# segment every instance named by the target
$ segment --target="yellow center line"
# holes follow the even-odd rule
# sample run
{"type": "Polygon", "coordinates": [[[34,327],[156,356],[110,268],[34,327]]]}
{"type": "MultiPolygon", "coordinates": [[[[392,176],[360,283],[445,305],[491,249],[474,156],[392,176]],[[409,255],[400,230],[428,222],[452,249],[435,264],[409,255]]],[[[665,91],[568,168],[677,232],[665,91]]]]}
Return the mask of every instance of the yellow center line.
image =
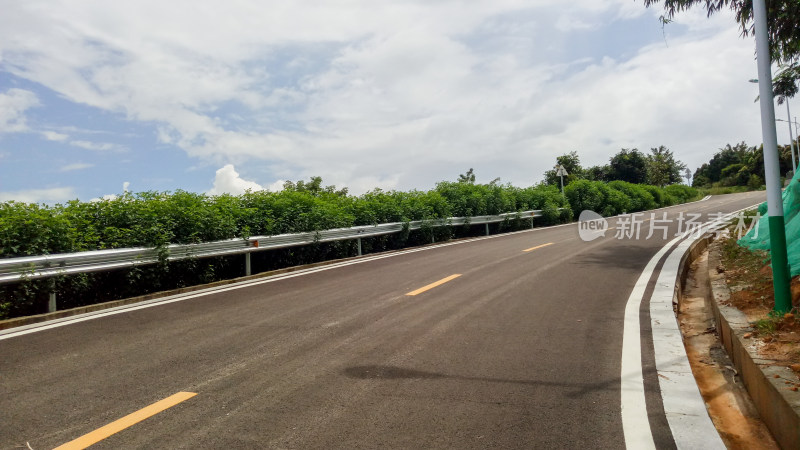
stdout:
{"type": "Polygon", "coordinates": [[[71,450],[84,449],[104,439],[150,417],[182,402],[198,394],[186,392],[179,392],[108,424],[76,439],[57,447],[53,450],[71,450]]]}
{"type": "Polygon", "coordinates": [[[542,244],[528,249],[523,250],[524,252],[528,252],[544,247],[548,246],[553,245],[553,241],[549,243],[542,244]]]}
{"type": "Polygon", "coordinates": [[[419,294],[429,290],[452,280],[461,276],[461,274],[455,274],[435,282],[418,289],[410,292],[405,295],[410,296],[415,296],[419,294]]]}

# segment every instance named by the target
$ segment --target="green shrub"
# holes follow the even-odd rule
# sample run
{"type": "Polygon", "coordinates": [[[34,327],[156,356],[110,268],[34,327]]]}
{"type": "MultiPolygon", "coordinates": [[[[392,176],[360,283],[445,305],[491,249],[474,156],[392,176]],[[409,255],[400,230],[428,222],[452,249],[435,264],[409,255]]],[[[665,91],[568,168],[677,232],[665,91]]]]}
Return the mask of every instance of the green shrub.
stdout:
{"type": "Polygon", "coordinates": [[[661,188],[655,186],[649,185],[642,185],[642,188],[652,195],[657,207],[664,207],[673,205],[675,200],[671,196],[667,195],[665,191],[661,188]]]}
{"type": "Polygon", "coordinates": [[[756,190],[760,189],[764,186],[764,182],[762,178],[759,176],[755,174],[751,174],[748,179],[747,186],[748,188],[752,190],[756,190]]]}
{"type": "Polygon", "coordinates": [[[643,185],[638,185],[618,180],[607,183],[610,188],[616,190],[627,196],[630,202],[629,209],[625,212],[631,212],[642,211],[656,208],[658,206],[652,194],[645,189],[643,185]]]}
{"type": "Polygon", "coordinates": [[[577,214],[585,210],[589,210],[597,212],[602,211],[606,197],[601,189],[605,186],[602,182],[598,182],[585,180],[578,180],[571,183],[565,187],[564,192],[573,212],[577,214]]]}
{"type": "Polygon", "coordinates": [[[512,187],[489,184],[476,184],[457,182],[439,182],[435,190],[445,199],[452,209],[452,213],[457,217],[464,217],[484,215],[493,215],[516,210],[516,201],[512,187]]]}
{"type": "Polygon", "coordinates": [[[670,185],[664,188],[665,193],[674,199],[675,203],[684,203],[698,198],[700,194],[698,190],[695,188],[684,185],[678,184],[670,185]]]}

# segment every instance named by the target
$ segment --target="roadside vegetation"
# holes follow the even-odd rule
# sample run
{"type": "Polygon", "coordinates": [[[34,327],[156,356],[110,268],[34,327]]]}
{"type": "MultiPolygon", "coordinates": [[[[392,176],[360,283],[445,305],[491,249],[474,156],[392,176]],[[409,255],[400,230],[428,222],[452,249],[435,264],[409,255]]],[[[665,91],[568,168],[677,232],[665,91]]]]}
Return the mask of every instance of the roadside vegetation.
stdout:
{"type": "MultiPolygon", "coordinates": [[[[723,193],[730,193],[764,189],[764,168],[763,147],[748,146],[744,141],[732,146],[728,144],[717,152],[708,163],[704,164],[695,171],[693,178],[693,186],[706,191],[711,195],[719,195],[723,193]]],[[[778,147],[779,157],[780,173],[785,175],[792,170],[791,150],[789,146],[778,147]]]]}
{"type": "MultiPolygon", "coordinates": [[[[691,186],[697,190],[697,196],[720,195],[765,189],[763,177],[764,169],[763,146],[748,146],[744,141],[733,146],[728,144],[718,150],[710,160],[699,167],[692,173],[684,163],[675,159],[672,151],[664,146],[651,148],[649,154],[636,149],[622,149],[610,158],[608,164],[586,167],[582,166],[577,152],[566,153],[556,158],[556,163],[566,169],[568,175],[564,177],[565,187],[578,180],[596,181],[609,183],[620,181],[662,187],[669,187],[691,182],[691,186]]],[[[792,166],[790,145],[778,147],[780,174],[791,174],[792,166]]],[[[561,183],[554,168],[544,173],[544,184],[557,186],[561,183]]],[[[800,138],[796,144],[800,145],[800,138]]]]}
{"type": "MultiPolygon", "coordinates": [[[[696,189],[680,185],[661,187],[635,184],[622,181],[609,182],[580,180],[567,186],[564,196],[555,185],[542,184],[521,188],[495,181],[487,184],[476,183],[472,169],[455,180],[442,182],[430,191],[384,191],[376,189],[359,196],[348,195],[347,190],[324,185],[318,176],[307,181],[287,182],[281,192],[258,191],[237,195],[212,196],[183,191],[127,193],[118,198],[89,202],[72,201],[52,206],[15,202],[0,203],[0,258],[5,258],[119,248],[142,247],[164,248],[171,243],[195,243],[260,235],[271,235],[393,222],[498,214],[526,210],[542,210],[544,216],[536,220],[538,226],[568,222],[583,209],[591,209],[607,215],[638,211],[685,202],[698,197],[696,189]]],[[[16,284],[0,286],[0,319],[45,312],[49,292],[57,292],[59,309],[69,308],[238,277],[244,274],[244,257],[234,256],[180,261],[113,271],[65,276],[44,280],[27,280],[16,284]]],[[[355,241],[342,241],[252,253],[252,273],[357,255],[355,241]]],[[[431,227],[361,240],[364,253],[383,251],[483,234],[483,226],[431,227]]],[[[493,233],[530,228],[529,220],[511,220],[491,225],[493,233]]]]}

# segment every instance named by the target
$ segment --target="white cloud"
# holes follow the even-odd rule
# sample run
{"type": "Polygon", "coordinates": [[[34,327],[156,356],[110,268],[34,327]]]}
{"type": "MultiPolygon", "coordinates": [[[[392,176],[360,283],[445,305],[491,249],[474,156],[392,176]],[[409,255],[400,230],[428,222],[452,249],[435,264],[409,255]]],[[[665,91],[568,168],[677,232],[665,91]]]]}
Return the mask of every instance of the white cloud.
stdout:
{"type": "Polygon", "coordinates": [[[13,201],[31,203],[53,203],[62,202],[77,198],[74,188],[68,187],[63,187],[61,188],[37,189],[24,190],[7,192],[0,192],[0,201],[13,201]]]}
{"type": "MultiPolygon", "coordinates": [[[[675,18],[679,26],[668,26],[664,43],[656,9],[645,9],[641,2],[581,0],[503,0],[479,2],[351,2],[344,6],[318,1],[254,5],[244,0],[217,4],[194,1],[84,2],[31,0],[16,4],[0,16],[0,52],[5,70],[49,88],[70,100],[155,125],[160,142],[180,147],[191,156],[219,166],[211,193],[238,192],[261,185],[241,179],[232,166],[266,160],[275,171],[271,178],[298,179],[314,175],[357,193],[373,188],[425,188],[474,167],[481,182],[498,177],[521,185],[538,181],[557,155],[577,149],[586,165],[603,163],[620,148],[666,145],[693,167],[727,142],[760,140],[754,92],[746,82],[755,73],[751,42],[740,39],[733,18],[725,12],[709,20],[698,10],[675,18]],[[631,32],[625,51],[603,45],[604,37],[630,20],[639,20],[638,31],[650,20],[657,44],[644,45],[653,39],[631,32]]],[[[97,151],[117,150],[116,143],[76,140],[70,145],[97,151]]]]}
{"type": "Polygon", "coordinates": [[[24,132],[28,130],[25,114],[25,110],[40,105],[36,94],[27,90],[12,88],[4,93],[0,93],[0,133],[24,132]]]}
{"type": "Polygon", "coordinates": [[[273,192],[278,192],[283,190],[283,187],[286,181],[287,180],[278,180],[266,186],[265,190],[267,190],[273,192]]]}
{"type": "Polygon", "coordinates": [[[107,194],[100,197],[96,197],[89,200],[89,202],[95,203],[103,201],[110,201],[115,200],[120,197],[114,194],[107,194]]]}
{"type": "Polygon", "coordinates": [[[86,163],[71,163],[73,164],[68,164],[62,167],[61,167],[60,171],[62,172],[66,172],[86,169],[89,168],[94,167],[94,164],[86,163]]]}
{"type": "Polygon", "coordinates": [[[52,141],[62,142],[69,138],[69,135],[56,132],[52,131],[46,131],[42,132],[42,134],[47,140],[52,141]]]}
{"type": "MultiPolygon", "coordinates": [[[[100,197],[96,197],[89,200],[91,202],[111,201],[119,198],[119,196],[115,194],[107,194],[100,197]]],[[[126,194],[129,190],[130,182],[126,181],[122,185],[122,192],[126,194]]]]}
{"type": "Polygon", "coordinates": [[[264,189],[262,186],[254,182],[242,179],[239,174],[235,169],[233,165],[228,164],[216,171],[216,175],[213,183],[213,187],[208,191],[209,195],[233,194],[236,195],[241,194],[248,190],[255,191],[259,191],[264,189]]]}
{"type": "Polygon", "coordinates": [[[578,30],[589,30],[596,27],[597,25],[583,20],[576,17],[568,16],[564,15],[557,20],[555,24],[556,29],[562,32],[570,32],[578,30]]]}
{"type": "Polygon", "coordinates": [[[77,147],[95,151],[106,151],[119,150],[122,148],[118,145],[113,143],[103,142],[94,142],[82,140],[76,140],[68,142],[71,145],[77,147]]]}

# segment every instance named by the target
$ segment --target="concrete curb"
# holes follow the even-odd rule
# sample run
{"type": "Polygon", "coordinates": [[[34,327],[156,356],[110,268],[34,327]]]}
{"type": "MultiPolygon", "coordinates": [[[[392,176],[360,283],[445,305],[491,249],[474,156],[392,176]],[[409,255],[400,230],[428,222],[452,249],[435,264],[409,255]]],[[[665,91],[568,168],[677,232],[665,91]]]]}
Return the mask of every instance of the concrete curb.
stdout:
{"type": "Polygon", "coordinates": [[[797,376],[787,367],[772,365],[774,361],[758,359],[750,340],[744,339],[744,334],[753,331],[744,313],[735,308],[723,305],[731,296],[723,274],[718,273],[717,268],[720,264],[720,250],[716,246],[709,249],[708,268],[711,298],[706,298],[708,305],[712,308],[722,344],[739,373],[760,415],[781,448],[792,449],[800,448],[800,391],[795,392],[788,389],[785,380],[796,380],[797,376]]]}

